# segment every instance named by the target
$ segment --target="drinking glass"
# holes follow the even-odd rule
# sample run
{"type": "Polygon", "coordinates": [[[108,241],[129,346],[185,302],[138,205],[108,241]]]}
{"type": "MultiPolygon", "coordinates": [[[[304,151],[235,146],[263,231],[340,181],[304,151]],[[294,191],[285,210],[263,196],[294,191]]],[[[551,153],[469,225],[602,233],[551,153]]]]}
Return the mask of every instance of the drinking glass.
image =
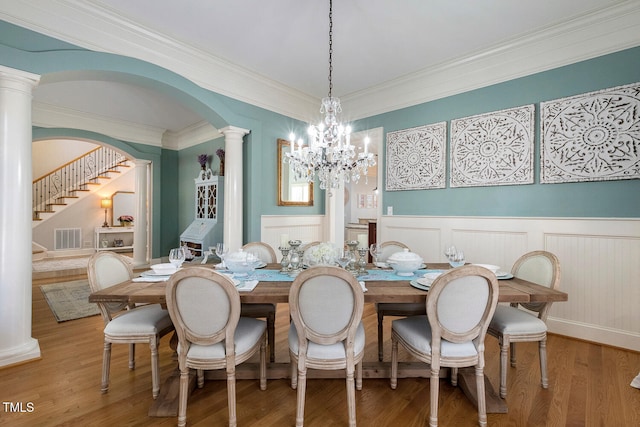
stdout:
{"type": "Polygon", "coordinates": [[[448,260],[450,261],[453,255],[457,252],[456,247],[452,245],[445,248],[444,253],[448,260]]]}
{"type": "Polygon", "coordinates": [[[378,266],[377,265],[378,255],[379,255],[381,250],[380,245],[381,244],[375,243],[370,245],[369,251],[373,259],[374,265],[378,266]]]}
{"type": "Polygon", "coordinates": [[[452,254],[450,258],[449,259],[449,264],[454,268],[461,266],[465,264],[465,257],[464,252],[460,250],[456,250],[456,252],[452,254]]]}
{"type": "Polygon", "coordinates": [[[217,256],[219,257],[223,265],[224,265],[224,259],[227,254],[228,254],[229,250],[229,248],[223,243],[218,243],[217,242],[215,251],[217,256]]]}
{"type": "Polygon", "coordinates": [[[342,249],[336,261],[338,262],[338,263],[342,268],[346,268],[346,266],[350,263],[352,258],[351,251],[342,249]]]}
{"type": "Polygon", "coordinates": [[[180,248],[173,248],[170,250],[169,257],[169,261],[176,269],[180,268],[182,264],[185,260],[185,254],[184,250],[181,246],[180,248]]]}

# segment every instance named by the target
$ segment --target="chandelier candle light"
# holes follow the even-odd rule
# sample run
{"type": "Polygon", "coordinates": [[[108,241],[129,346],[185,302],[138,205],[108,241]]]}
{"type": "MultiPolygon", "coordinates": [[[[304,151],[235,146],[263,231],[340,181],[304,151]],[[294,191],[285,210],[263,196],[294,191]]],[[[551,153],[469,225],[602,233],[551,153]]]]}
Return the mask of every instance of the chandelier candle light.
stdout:
{"type": "Polygon", "coordinates": [[[320,180],[320,189],[326,189],[340,188],[341,182],[358,182],[361,175],[366,175],[369,167],[374,166],[376,162],[373,154],[368,152],[369,137],[364,139],[364,150],[356,155],[356,148],[350,143],[351,126],[345,126],[338,121],[338,115],[342,110],[339,98],[332,96],[332,66],[333,40],[332,0],[329,4],[329,87],[328,96],[322,99],[320,113],[325,114],[324,120],[318,125],[310,125],[308,129],[309,144],[305,146],[302,137],[296,141],[294,133],[290,134],[291,149],[286,158],[298,180],[305,179],[309,182],[313,182],[315,172],[320,180]]]}

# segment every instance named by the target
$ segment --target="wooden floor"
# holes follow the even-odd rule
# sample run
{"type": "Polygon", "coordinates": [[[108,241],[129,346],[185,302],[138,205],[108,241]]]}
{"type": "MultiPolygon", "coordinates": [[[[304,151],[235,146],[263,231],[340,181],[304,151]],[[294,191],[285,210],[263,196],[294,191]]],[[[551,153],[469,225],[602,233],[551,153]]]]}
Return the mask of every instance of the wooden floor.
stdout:
{"type": "MultiPolygon", "coordinates": [[[[0,399],[4,402],[22,402],[25,413],[8,413],[5,403],[0,410],[0,426],[176,426],[176,418],[149,418],[147,412],[152,401],[149,353],[146,346],[137,346],[137,368],[130,372],[127,366],[127,345],[113,345],[110,391],[105,395],[100,392],[102,353],[102,319],[98,316],[61,323],[56,322],[38,286],[42,284],[77,279],[83,276],[56,273],[51,277],[38,273],[33,282],[33,337],[39,340],[42,360],[0,369],[0,399]]],[[[518,367],[509,370],[508,414],[488,414],[489,426],[640,426],[640,391],[628,385],[640,370],[640,354],[552,335],[548,341],[550,387],[546,391],[540,387],[536,344],[518,344],[518,367]]],[[[423,426],[428,424],[429,379],[399,379],[398,390],[391,390],[387,380],[365,380],[362,391],[356,393],[358,426],[423,426]]],[[[238,426],[291,426],[295,424],[296,391],[291,389],[287,380],[269,380],[267,391],[260,391],[256,380],[240,380],[237,385],[238,426]]],[[[305,426],[347,426],[345,381],[313,379],[308,382],[305,426]]],[[[226,382],[208,380],[203,389],[196,389],[189,400],[187,425],[227,425],[226,382]]],[[[442,426],[477,426],[477,412],[459,389],[441,379],[439,419],[442,426]]],[[[289,360],[286,340],[288,317],[286,304],[278,307],[276,347],[276,359],[283,362],[289,360]]],[[[366,360],[375,360],[377,356],[375,309],[367,304],[364,316],[367,337],[366,360]]],[[[487,337],[487,375],[497,390],[499,376],[497,340],[487,337]]],[[[163,382],[175,369],[176,364],[166,338],[161,341],[160,354],[161,377],[163,382]]],[[[385,358],[389,359],[390,318],[386,323],[385,358]]],[[[410,359],[401,349],[402,360],[410,359]]]]}

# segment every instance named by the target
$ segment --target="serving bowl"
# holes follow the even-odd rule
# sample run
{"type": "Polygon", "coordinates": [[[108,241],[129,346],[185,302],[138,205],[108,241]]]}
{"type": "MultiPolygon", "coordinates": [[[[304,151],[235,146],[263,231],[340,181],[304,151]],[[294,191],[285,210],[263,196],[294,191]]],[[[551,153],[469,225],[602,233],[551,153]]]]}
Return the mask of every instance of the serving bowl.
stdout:
{"type": "Polygon", "coordinates": [[[403,251],[392,254],[385,262],[395,271],[395,273],[400,276],[412,276],[414,271],[420,269],[423,263],[423,259],[418,254],[411,252],[406,247],[403,251]]]}
{"type": "Polygon", "coordinates": [[[260,264],[260,260],[254,255],[248,252],[245,252],[241,249],[236,252],[229,253],[224,258],[224,264],[228,270],[236,276],[244,276],[254,271],[260,264]]]}

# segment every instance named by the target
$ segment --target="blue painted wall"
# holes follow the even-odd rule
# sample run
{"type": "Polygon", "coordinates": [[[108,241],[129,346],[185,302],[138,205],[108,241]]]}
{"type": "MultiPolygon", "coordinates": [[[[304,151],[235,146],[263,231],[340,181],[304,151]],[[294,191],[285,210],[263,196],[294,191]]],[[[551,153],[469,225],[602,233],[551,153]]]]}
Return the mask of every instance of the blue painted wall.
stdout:
{"type": "MultiPolygon", "coordinates": [[[[439,189],[384,192],[383,197],[385,214],[388,206],[393,206],[394,215],[512,216],[567,217],[640,217],[640,180],[555,184],[539,184],[540,145],[539,124],[539,103],[550,100],[627,84],[640,82],[640,46],[627,50],[453,96],[361,120],[355,124],[359,130],[384,127],[385,133],[443,121],[447,121],[449,138],[451,120],[458,118],[530,104],[536,104],[535,167],[535,184],[529,185],[439,189]]],[[[380,153],[383,160],[381,170],[385,170],[384,153],[380,153]]]]}
{"type": "MultiPolygon", "coordinates": [[[[316,184],[313,207],[277,207],[276,141],[292,132],[303,134],[306,124],[270,111],[240,102],[204,89],[177,74],[137,59],[89,51],[0,21],[0,64],[53,78],[63,78],[71,71],[90,71],[94,77],[138,84],[163,92],[191,108],[216,127],[235,126],[252,131],[244,139],[244,241],[260,239],[260,215],[308,215],[324,213],[324,193],[316,184]]],[[[393,206],[395,214],[414,215],[446,215],[584,217],[640,217],[640,180],[561,184],[539,184],[539,134],[536,133],[536,175],[534,185],[467,188],[417,191],[384,192],[384,207],[393,206]]],[[[640,81],[640,48],[634,48],[568,66],[357,121],[353,125],[355,131],[381,127],[387,132],[528,104],[549,100],[640,81]]],[[[178,152],[112,139],[106,136],[80,132],[95,140],[107,141],[137,158],[154,161],[153,223],[154,247],[151,254],[156,257],[166,253],[193,218],[194,179],[198,171],[197,154],[213,154],[224,143],[220,138],[178,152]]],[[[40,136],[69,136],[78,130],[40,131],[40,136]]],[[[385,168],[384,151],[381,155],[381,171],[385,168]]]]}

